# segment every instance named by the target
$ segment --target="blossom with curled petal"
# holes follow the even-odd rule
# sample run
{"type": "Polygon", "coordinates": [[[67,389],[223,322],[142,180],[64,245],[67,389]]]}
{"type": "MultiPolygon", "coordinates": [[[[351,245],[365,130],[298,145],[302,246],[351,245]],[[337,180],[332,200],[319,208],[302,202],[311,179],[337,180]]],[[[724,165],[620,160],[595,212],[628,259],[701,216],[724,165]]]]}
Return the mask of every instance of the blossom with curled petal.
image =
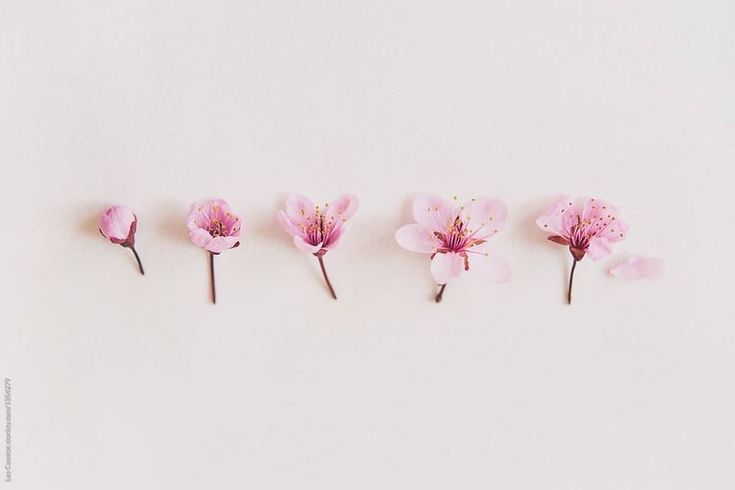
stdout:
{"type": "Polygon", "coordinates": [[[416,222],[399,228],[395,235],[397,242],[404,248],[410,251],[427,255],[431,258],[430,271],[440,288],[435,300],[440,302],[447,283],[472,267],[479,266],[486,279],[495,282],[504,282],[510,279],[510,269],[506,261],[496,253],[489,250],[487,241],[501,230],[505,222],[507,211],[505,204],[497,199],[483,196],[475,198],[461,205],[457,201],[456,197],[451,201],[432,195],[420,195],[415,198],[413,205],[413,216],[416,222]]]}
{"type": "Polygon", "coordinates": [[[305,252],[317,257],[326,284],[333,298],[338,299],[327,275],[323,257],[326,253],[334,249],[339,243],[346,230],[345,223],[356,213],[358,206],[358,199],[353,195],[343,195],[334,201],[323,206],[316,205],[308,198],[300,194],[293,194],[287,198],[285,210],[278,211],[277,218],[283,230],[290,234],[296,247],[305,252]]]}
{"type": "Polygon", "coordinates": [[[573,258],[567,300],[571,305],[571,296],[574,273],[577,263],[587,256],[595,260],[611,255],[613,244],[625,238],[630,225],[620,219],[618,208],[609,202],[593,198],[588,199],[582,204],[575,202],[570,196],[565,196],[545,211],[537,220],[538,226],[545,232],[549,233],[548,240],[561,245],[567,246],[573,258]]]}

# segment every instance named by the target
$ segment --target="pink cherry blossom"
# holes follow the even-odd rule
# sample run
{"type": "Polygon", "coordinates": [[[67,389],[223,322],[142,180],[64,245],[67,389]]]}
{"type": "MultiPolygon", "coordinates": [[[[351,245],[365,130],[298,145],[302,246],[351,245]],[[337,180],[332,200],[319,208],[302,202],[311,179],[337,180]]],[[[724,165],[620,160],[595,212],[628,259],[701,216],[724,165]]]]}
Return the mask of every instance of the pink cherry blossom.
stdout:
{"type": "Polygon", "coordinates": [[[285,210],[279,211],[277,215],[278,221],[283,229],[292,236],[295,246],[301,250],[317,257],[323,275],[327,286],[333,298],[337,299],[335,292],[328,277],[324,263],[323,256],[337,246],[346,230],[345,223],[356,213],[358,206],[358,201],[355,196],[347,194],[330,203],[323,206],[316,205],[308,198],[299,194],[294,194],[288,197],[285,210]]]}
{"type": "Polygon", "coordinates": [[[239,246],[239,239],[242,227],[240,218],[232,212],[227,202],[221,199],[207,199],[192,205],[186,220],[189,231],[189,237],[196,246],[203,248],[209,252],[210,274],[210,279],[212,298],[212,302],[216,304],[216,293],[214,267],[214,256],[226,250],[239,246]]]}
{"type": "Polygon", "coordinates": [[[440,288],[435,301],[440,302],[447,283],[470,269],[470,256],[474,256],[471,264],[477,264],[487,279],[493,282],[504,282],[510,279],[510,270],[505,260],[496,253],[489,253],[488,240],[502,229],[507,215],[507,209],[504,203],[497,199],[482,196],[471,200],[463,205],[458,205],[456,196],[452,202],[442,198],[430,195],[421,195],[415,198],[413,205],[413,216],[416,223],[405,225],[397,230],[395,237],[400,246],[410,251],[427,255],[431,257],[430,271],[440,288]]]}
{"type": "Polygon", "coordinates": [[[614,277],[626,280],[655,279],[661,276],[663,269],[663,261],[658,258],[634,255],[626,258],[615,264],[608,269],[608,273],[614,277]]]}
{"type": "Polygon", "coordinates": [[[612,251],[612,244],[625,238],[630,225],[619,219],[619,211],[617,207],[603,200],[591,198],[586,200],[583,205],[573,201],[571,197],[565,196],[549,208],[537,219],[537,223],[540,228],[549,234],[548,240],[568,247],[573,258],[567,299],[570,305],[573,280],[576,264],[588,255],[593,261],[609,255],[612,251]]]}
{"type": "Polygon", "coordinates": [[[118,244],[126,248],[130,248],[134,255],[138,265],[140,273],[144,275],[144,270],[139,256],[134,246],[135,242],[135,235],[137,228],[137,217],[130,209],[124,206],[118,205],[109,208],[103,212],[99,224],[99,232],[106,238],[113,243],[118,244]]]}

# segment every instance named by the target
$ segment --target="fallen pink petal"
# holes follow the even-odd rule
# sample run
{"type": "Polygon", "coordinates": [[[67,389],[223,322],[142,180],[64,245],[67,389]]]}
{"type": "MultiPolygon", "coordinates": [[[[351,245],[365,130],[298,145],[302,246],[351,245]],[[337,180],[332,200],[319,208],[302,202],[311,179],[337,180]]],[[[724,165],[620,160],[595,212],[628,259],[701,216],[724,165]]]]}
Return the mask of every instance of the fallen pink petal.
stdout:
{"type": "Polygon", "coordinates": [[[608,270],[609,274],[614,277],[625,280],[650,280],[659,278],[663,272],[663,259],[640,255],[634,255],[624,259],[611,266],[608,270]]]}
{"type": "Polygon", "coordinates": [[[277,218],[279,223],[284,230],[291,235],[295,246],[302,251],[315,256],[318,260],[325,282],[332,297],[336,300],[337,296],[327,274],[323,256],[338,246],[346,230],[346,223],[356,212],[359,204],[357,199],[354,195],[346,194],[335,200],[323,206],[316,205],[308,198],[300,194],[293,194],[287,198],[285,210],[278,211],[277,218]]]}
{"type": "Polygon", "coordinates": [[[435,301],[440,302],[447,284],[453,279],[470,270],[470,264],[478,261],[483,265],[479,268],[488,282],[507,282],[510,278],[510,269],[506,261],[488,248],[488,240],[500,231],[504,225],[507,214],[507,209],[504,203],[497,199],[483,196],[475,198],[461,205],[457,201],[456,197],[451,201],[432,195],[420,195],[415,198],[413,205],[414,223],[403,226],[397,230],[395,237],[399,245],[409,251],[427,255],[431,260],[429,269],[439,288],[435,301]]]}
{"type": "Polygon", "coordinates": [[[567,247],[572,255],[572,264],[568,286],[567,302],[571,305],[573,280],[577,263],[587,256],[596,261],[611,254],[613,244],[625,238],[629,225],[619,218],[619,208],[606,201],[593,198],[586,200],[583,205],[573,200],[570,196],[565,196],[545,211],[537,220],[538,226],[544,231],[549,233],[548,240],[567,247]]]}
{"type": "Polygon", "coordinates": [[[214,257],[224,251],[239,246],[239,242],[242,226],[240,218],[232,212],[228,203],[221,199],[207,199],[192,205],[186,220],[189,231],[189,237],[195,245],[204,249],[209,253],[211,296],[212,302],[216,304],[216,293],[214,265],[214,257]]]}
{"type": "Polygon", "coordinates": [[[99,229],[100,233],[111,242],[122,246],[126,248],[130,248],[136,260],[140,273],[145,274],[141,260],[135,248],[135,234],[137,230],[137,218],[133,211],[124,206],[116,205],[105,210],[100,218],[99,229]]]}

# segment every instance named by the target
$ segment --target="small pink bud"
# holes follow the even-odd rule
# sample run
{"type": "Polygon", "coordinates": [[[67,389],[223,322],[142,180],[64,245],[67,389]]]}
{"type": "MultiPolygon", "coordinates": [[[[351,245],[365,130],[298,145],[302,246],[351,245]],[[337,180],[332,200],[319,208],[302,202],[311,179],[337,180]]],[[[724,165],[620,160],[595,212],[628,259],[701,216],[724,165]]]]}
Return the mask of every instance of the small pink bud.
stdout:
{"type": "Polygon", "coordinates": [[[110,208],[105,211],[100,218],[99,229],[100,233],[111,242],[131,249],[137,261],[141,274],[144,274],[143,266],[137,253],[134,247],[135,241],[135,235],[137,228],[137,216],[127,207],[118,205],[110,208]]]}
{"type": "Polygon", "coordinates": [[[134,245],[136,228],[137,228],[137,219],[135,214],[127,207],[118,205],[108,209],[102,214],[99,225],[99,229],[103,236],[112,242],[123,246],[130,247],[134,245]]]}

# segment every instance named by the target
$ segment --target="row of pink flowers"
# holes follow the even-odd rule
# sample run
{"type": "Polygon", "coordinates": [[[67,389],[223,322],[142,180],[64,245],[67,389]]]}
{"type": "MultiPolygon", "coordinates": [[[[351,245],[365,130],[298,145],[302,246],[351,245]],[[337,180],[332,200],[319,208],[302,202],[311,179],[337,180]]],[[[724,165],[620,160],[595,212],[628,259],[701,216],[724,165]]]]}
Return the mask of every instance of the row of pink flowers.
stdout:
{"type": "MultiPolygon", "coordinates": [[[[429,270],[438,286],[436,301],[441,301],[446,285],[467,271],[476,270],[489,282],[507,282],[511,274],[509,264],[492,245],[492,238],[504,228],[507,212],[505,204],[499,199],[481,196],[464,203],[431,195],[420,195],[413,201],[413,223],[404,225],[396,231],[395,237],[398,244],[408,251],[426,255],[430,260],[429,270]]],[[[626,237],[630,225],[620,219],[618,207],[597,198],[577,203],[566,195],[538,217],[537,224],[547,234],[550,241],[567,247],[572,258],[568,287],[568,302],[571,303],[572,284],[577,263],[587,256],[594,260],[609,256],[615,243],[626,237]]],[[[287,199],[285,208],[277,213],[277,219],[284,231],[288,233],[299,250],[316,257],[331,297],[338,298],[326,272],[324,256],[338,246],[347,229],[346,223],[358,210],[358,199],[352,195],[344,195],[322,207],[301,194],[294,194],[287,199]]],[[[212,301],[216,302],[214,256],[239,245],[243,228],[241,220],[223,199],[210,199],[193,204],[186,219],[191,241],[208,252],[210,268],[212,301]]],[[[143,267],[134,245],[138,217],[125,206],[114,206],[104,212],[99,225],[100,232],[112,242],[131,249],[143,274],[143,267]]],[[[655,278],[662,272],[659,259],[640,256],[630,258],[608,270],[612,276],[627,279],[655,278]]]]}

